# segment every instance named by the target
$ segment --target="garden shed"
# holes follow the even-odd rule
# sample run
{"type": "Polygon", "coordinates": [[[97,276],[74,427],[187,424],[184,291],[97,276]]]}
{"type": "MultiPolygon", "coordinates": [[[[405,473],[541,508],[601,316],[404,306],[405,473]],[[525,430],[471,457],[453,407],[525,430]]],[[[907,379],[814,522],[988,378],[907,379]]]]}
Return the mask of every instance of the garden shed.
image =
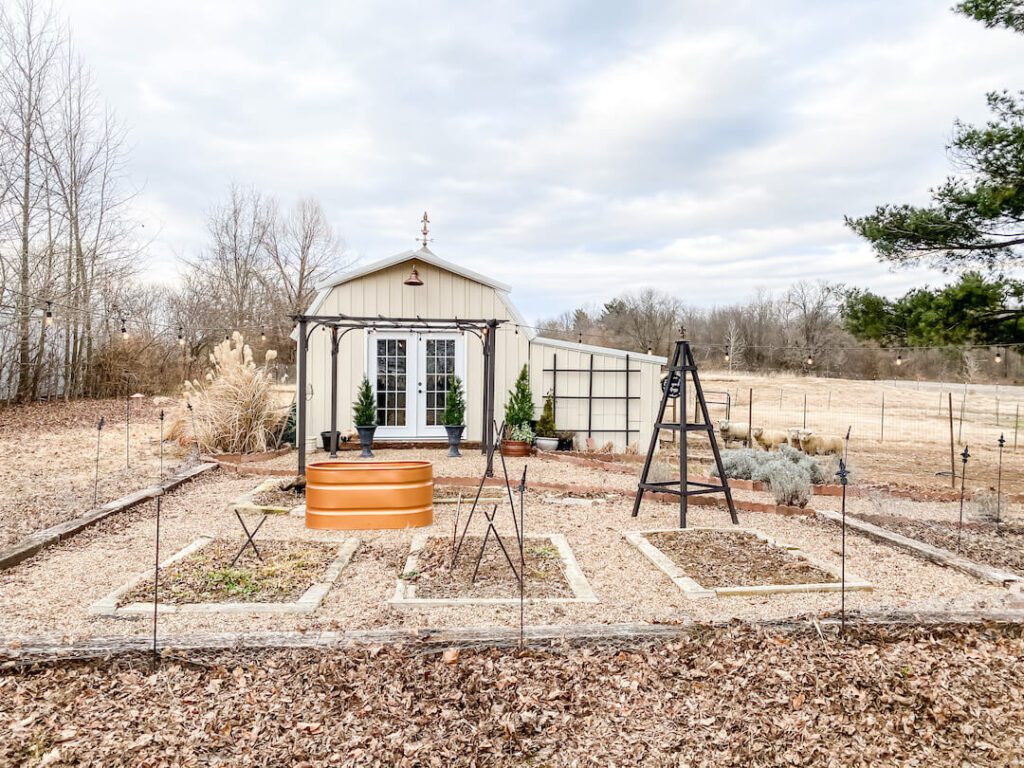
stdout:
{"type": "MultiPolygon", "coordinates": [[[[301,324],[292,338],[308,338],[305,354],[305,447],[311,449],[332,423],[332,358],[336,360],[336,428],[344,435],[353,430],[351,404],[364,374],[368,377],[377,401],[377,442],[445,442],[445,432],[440,422],[449,374],[457,374],[466,383],[466,440],[479,441],[485,437],[485,414],[491,411],[500,424],[506,397],[523,365],[527,364],[538,415],[546,393],[554,393],[557,429],[603,444],[611,440],[619,450],[634,442],[644,446],[650,437],[660,392],[660,372],[666,358],[542,337],[528,325],[510,299],[510,286],[443,259],[425,245],[335,276],[320,285],[308,312],[295,318],[301,324]],[[488,371],[488,343],[493,351],[493,369],[488,371]],[[493,401],[489,410],[487,399],[493,387],[493,401]]],[[[300,344],[298,354],[301,384],[303,352],[300,344]]]]}

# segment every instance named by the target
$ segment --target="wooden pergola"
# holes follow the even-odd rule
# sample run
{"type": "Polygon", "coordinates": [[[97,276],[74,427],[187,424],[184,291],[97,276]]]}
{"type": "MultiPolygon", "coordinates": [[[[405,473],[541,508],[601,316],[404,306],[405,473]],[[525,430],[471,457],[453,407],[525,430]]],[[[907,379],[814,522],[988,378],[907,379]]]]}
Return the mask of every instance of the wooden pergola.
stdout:
{"type": "Polygon", "coordinates": [[[331,458],[337,457],[338,441],[337,427],[338,395],[338,352],[341,339],[352,330],[399,330],[423,333],[460,331],[474,334],[481,342],[483,356],[482,451],[488,457],[487,476],[493,476],[493,452],[487,452],[487,446],[493,443],[495,436],[494,408],[496,328],[506,321],[497,319],[480,319],[404,317],[332,315],[309,315],[299,314],[290,316],[297,323],[298,337],[297,381],[298,395],[296,433],[298,452],[298,474],[304,475],[306,466],[306,442],[307,416],[306,412],[307,360],[310,334],[319,326],[330,330],[331,368],[331,458]]]}

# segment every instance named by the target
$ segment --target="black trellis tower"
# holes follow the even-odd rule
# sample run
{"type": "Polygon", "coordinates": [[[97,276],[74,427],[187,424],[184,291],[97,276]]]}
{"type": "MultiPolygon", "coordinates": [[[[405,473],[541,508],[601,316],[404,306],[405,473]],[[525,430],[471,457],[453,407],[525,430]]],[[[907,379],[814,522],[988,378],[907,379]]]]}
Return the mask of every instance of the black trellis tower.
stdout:
{"type": "Polygon", "coordinates": [[[644,492],[651,491],[678,495],[680,502],[680,527],[684,529],[687,525],[688,497],[695,495],[724,492],[732,523],[738,524],[737,514],[723,466],[714,428],[710,421],[706,401],[689,341],[685,339],[685,329],[682,329],[682,338],[676,342],[667,375],[663,383],[663,394],[637,490],[632,516],[637,517],[644,492]],[[720,484],[690,481],[686,475],[688,444],[689,432],[707,432],[718,471],[720,484]],[[655,482],[648,480],[661,429],[679,431],[679,480],[655,482]],[[692,379],[696,405],[700,418],[699,422],[689,423],[686,398],[688,377],[692,379]],[[679,398],[679,423],[665,422],[666,407],[670,398],[679,398]]]}

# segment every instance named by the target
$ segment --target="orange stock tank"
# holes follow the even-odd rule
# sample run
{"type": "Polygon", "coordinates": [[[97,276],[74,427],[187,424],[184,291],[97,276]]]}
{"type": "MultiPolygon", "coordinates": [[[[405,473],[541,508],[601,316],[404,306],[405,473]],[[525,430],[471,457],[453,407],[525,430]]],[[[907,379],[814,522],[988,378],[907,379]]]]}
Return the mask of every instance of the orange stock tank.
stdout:
{"type": "Polygon", "coordinates": [[[306,469],[306,527],[314,529],[345,530],[401,529],[431,525],[433,516],[433,475],[431,461],[385,461],[379,462],[323,461],[309,464],[306,469]]]}

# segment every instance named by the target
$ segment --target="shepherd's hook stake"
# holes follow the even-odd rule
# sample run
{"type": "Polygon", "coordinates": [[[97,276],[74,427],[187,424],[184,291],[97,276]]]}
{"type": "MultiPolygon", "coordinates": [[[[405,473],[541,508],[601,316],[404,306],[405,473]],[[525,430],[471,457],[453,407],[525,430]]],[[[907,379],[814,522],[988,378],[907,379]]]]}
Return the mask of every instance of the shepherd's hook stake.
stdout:
{"type": "Polygon", "coordinates": [[[842,488],[841,515],[842,515],[841,530],[841,634],[845,637],[845,583],[846,539],[846,524],[845,520],[846,512],[846,487],[848,483],[848,472],[845,459],[839,458],[839,468],[836,474],[840,481],[842,488]]]}
{"type": "Polygon", "coordinates": [[[100,439],[103,428],[105,424],[105,419],[102,415],[97,424],[97,445],[95,465],[94,486],[94,493],[93,506],[97,506],[98,496],[98,479],[100,452],[100,439]]]}
{"type": "Polygon", "coordinates": [[[966,468],[968,460],[970,457],[968,447],[966,444],[961,455],[962,464],[959,509],[959,517],[957,537],[957,554],[959,555],[961,551],[961,544],[963,520],[966,468]]]}

